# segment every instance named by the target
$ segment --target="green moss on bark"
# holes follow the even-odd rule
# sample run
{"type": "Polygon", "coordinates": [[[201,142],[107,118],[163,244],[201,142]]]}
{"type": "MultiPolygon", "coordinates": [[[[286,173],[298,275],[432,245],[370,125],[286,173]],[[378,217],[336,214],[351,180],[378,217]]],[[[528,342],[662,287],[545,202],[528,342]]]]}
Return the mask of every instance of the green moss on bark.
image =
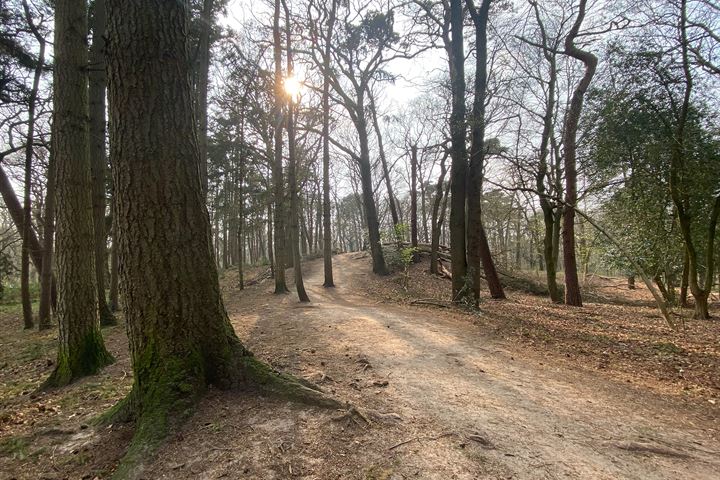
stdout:
{"type": "Polygon", "coordinates": [[[52,388],[66,385],[81,377],[95,374],[104,367],[114,362],[114,358],[106,349],[99,330],[92,329],[81,340],[72,345],[60,345],[58,352],[56,368],[43,385],[43,388],[52,388]]]}

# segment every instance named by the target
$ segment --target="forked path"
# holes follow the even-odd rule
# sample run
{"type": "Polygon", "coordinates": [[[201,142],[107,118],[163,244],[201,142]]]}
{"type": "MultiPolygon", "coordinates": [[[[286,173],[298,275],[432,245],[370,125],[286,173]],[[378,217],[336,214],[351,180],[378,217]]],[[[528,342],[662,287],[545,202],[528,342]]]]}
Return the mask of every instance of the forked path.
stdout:
{"type": "MultiPolygon", "coordinates": [[[[401,472],[388,478],[417,478],[551,478],[720,479],[720,448],[717,418],[646,390],[607,379],[568,364],[521,354],[511,346],[489,338],[465,318],[441,310],[388,305],[358,293],[368,275],[367,260],[341,254],[335,258],[336,289],[322,288],[322,262],[310,262],[305,284],[314,303],[303,307],[290,295],[281,302],[265,297],[262,304],[230,310],[241,336],[261,355],[274,356],[280,366],[323,382],[323,386],[382,410],[397,412],[403,419],[402,426],[383,433],[379,426],[381,445],[359,447],[355,453],[360,456],[364,447],[395,456],[389,472],[401,472]],[[270,352],[266,346],[280,344],[270,352]]],[[[357,478],[349,474],[338,478],[357,478]]]]}

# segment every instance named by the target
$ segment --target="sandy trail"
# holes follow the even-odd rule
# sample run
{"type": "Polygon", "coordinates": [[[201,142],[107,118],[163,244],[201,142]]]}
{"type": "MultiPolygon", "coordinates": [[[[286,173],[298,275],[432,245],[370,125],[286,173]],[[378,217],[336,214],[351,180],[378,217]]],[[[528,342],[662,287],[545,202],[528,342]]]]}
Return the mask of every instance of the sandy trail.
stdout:
{"type": "Polygon", "coordinates": [[[372,365],[374,377],[389,380],[382,399],[385,406],[414,421],[435,426],[435,431],[467,437],[482,446],[481,460],[497,475],[518,478],[636,478],[641,479],[720,478],[720,445],[717,440],[717,421],[677,410],[677,406],[649,392],[595,377],[589,373],[514,355],[510,347],[489,339],[467,322],[437,310],[381,305],[353,292],[362,284],[367,262],[344,254],[335,258],[336,289],[322,288],[322,268],[310,268],[305,284],[314,303],[303,307],[288,297],[280,308],[267,304],[268,308],[259,314],[256,328],[266,333],[275,325],[284,324],[284,335],[300,338],[304,346],[327,350],[360,352],[372,365]]]}
{"type": "Polygon", "coordinates": [[[313,303],[298,304],[295,295],[273,296],[270,281],[240,292],[229,286],[224,295],[228,312],[239,336],[259,357],[282,370],[313,380],[329,392],[364,408],[400,414],[400,423],[363,428],[331,420],[335,413],[282,400],[234,392],[210,392],[188,424],[162,448],[146,477],[171,480],[203,478],[342,480],[460,479],[720,479],[719,420],[712,409],[699,407],[600,375],[557,358],[544,358],[485,334],[468,317],[444,309],[407,307],[367,297],[365,284],[372,279],[367,258],[339,254],[334,260],[337,289],[322,288],[322,260],[306,262],[306,286],[313,303]]]}

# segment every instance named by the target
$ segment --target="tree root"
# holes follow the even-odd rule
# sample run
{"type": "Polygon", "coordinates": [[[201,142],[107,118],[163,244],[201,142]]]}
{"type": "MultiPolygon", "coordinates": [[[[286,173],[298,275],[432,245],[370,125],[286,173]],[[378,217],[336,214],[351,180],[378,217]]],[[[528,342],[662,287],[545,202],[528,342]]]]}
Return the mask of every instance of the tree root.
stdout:
{"type": "MultiPolygon", "coordinates": [[[[135,386],[128,396],[96,420],[96,424],[105,425],[117,422],[136,421],[136,426],[132,442],[113,475],[112,479],[140,479],[146,463],[168,435],[175,430],[189,417],[203,392],[204,388],[195,388],[191,385],[168,381],[160,384],[152,390],[154,401],[150,404],[141,405],[135,386]]],[[[256,390],[277,397],[304,404],[344,412],[340,415],[332,418],[336,421],[346,421],[347,425],[372,426],[376,423],[388,423],[400,421],[399,415],[393,413],[385,414],[361,409],[347,402],[342,401],[326,393],[318,386],[304,379],[277,371],[250,355],[244,355],[238,358],[238,382],[234,386],[240,389],[256,390]]]]}

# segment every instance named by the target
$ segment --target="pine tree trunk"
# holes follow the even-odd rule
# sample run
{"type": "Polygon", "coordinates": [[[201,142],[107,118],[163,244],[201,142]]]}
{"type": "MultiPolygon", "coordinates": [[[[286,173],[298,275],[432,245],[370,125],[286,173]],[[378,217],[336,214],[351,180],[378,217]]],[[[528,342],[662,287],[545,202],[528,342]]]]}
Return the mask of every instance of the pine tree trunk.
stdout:
{"type": "Polygon", "coordinates": [[[109,421],[133,417],[137,423],[135,437],[124,459],[115,472],[116,478],[137,478],[141,475],[142,458],[185,417],[210,384],[220,389],[256,387],[301,400],[334,407],[339,403],[258,362],[235,335],[222,301],[213,250],[210,221],[200,181],[199,154],[192,111],[191,66],[188,50],[188,24],[189,6],[187,2],[138,2],[134,0],[108,0],[110,140],[113,178],[115,186],[118,248],[123,264],[120,274],[134,378],[133,390],[111,413],[109,421]]]}
{"type": "Polygon", "coordinates": [[[105,142],[106,132],[106,107],[105,103],[106,87],[106,81],[104,53],[106,21],[105,0],[95,0],[92,7],[92,45],[90,49],[89,80],[90,159],[91,165],[93,205],[95,267],[95,271],[99,318],[101,326],[116,325],[117,321],[111,311],[106,300],[105,283],[105,274],[107,262],[107,234],[105,226],[106,196],[105,184],[107,163],[105,142]]]}
{"type": "Polygon", "coordinates": [[[94,241],[87,114],[88,110],[88,86],[87,75],[88,53],[86,44],[87,20],[87,3],[83,0],[56,0],[54,50],[55,55],[52,138],[56,167],[57,232],[56,238],[57,252],[58,297],[57,314],[59,326],[59,344],[56,368],[46,382],[47,387],[64,385],[82,376],[93,374],[114,360],[105,348],[100,332],[96,306],[96,295],[93,247],[94,241]]]}
{"type": "Polygon", "coordinates": [[[207,110],[209,77],[211,32],[213,23],[213,17],[212,13],[214,0],[203,0],[203,6],[200,18],[200,32],[199,36],[196,81],[196,109],[198,146],[200,154],[200,163],[201,181],[203,188],[203,194],[207,198],[208,186],[207,147],[208,117],[207,110]]]}

